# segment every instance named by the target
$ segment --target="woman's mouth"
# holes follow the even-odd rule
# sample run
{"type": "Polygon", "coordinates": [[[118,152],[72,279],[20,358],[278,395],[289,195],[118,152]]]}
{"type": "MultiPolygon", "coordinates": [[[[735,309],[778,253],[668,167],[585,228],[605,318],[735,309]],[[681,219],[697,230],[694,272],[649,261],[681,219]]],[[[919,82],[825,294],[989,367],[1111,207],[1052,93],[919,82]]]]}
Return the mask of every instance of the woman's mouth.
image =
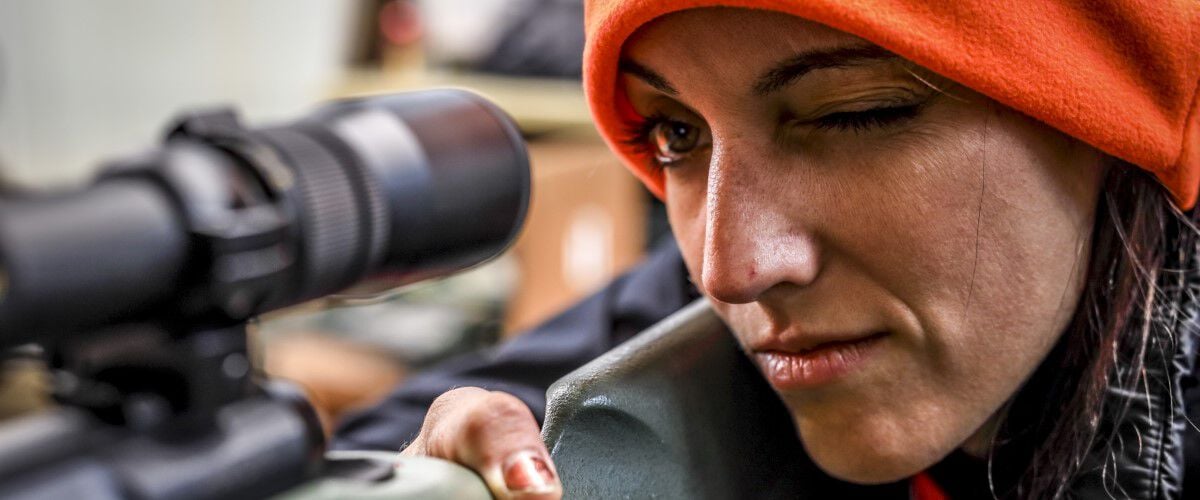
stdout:
{"type": "Polygon", "coordinates": [[[885,333],[879,333],[857,339],[822,343],[811,348],[789,351],[775,349],[754,351],[753,356],[767,379],[775,389],[782,391],[813,388],[830,383],[850,373],[864,365],[878,346],[885,333]]]}

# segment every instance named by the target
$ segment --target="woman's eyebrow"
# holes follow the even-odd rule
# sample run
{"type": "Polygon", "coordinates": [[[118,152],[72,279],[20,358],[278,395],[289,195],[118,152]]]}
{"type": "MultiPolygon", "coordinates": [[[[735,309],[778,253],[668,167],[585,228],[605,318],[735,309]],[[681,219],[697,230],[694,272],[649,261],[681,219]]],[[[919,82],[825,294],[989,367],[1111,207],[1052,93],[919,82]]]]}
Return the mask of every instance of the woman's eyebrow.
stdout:
{"type": "Polygon", "coordinates": [[[621,59],[619,63],[619,71],[633,75],[661,92],[674,96],[678,95],[678,91],[663,77],[652,70],[629,59],[621,59]]]}
{"type": "Polygon", "coordinates": [[[900,58],[895,54],[875,45],[857,45],[853,46],[809,51],[787,58],[761,74],[754,84],[753,89],[755,95],[763,96],[779,90],[791,84],[813,70],[844,67],[900,58]]]}

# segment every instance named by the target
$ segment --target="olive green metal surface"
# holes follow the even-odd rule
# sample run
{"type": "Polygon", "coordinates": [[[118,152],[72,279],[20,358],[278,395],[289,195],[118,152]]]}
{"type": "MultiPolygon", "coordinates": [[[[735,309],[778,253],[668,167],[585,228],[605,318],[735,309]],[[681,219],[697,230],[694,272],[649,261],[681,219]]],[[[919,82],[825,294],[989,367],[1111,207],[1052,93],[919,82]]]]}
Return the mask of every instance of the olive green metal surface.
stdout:
{"type": "Polygon", "coordinates": [[[327,477],[300,487],[274,498],[274,500],[490,500],[492,496],[482,479],[471,470],[451,462],[434,458],[401,456],[397,453],[372,451],[340,451],[327,453],[327,459],[340,460],[369,459],[392,464],[393,475],[383,480],[371,481],[332,477],[327,477]]]}

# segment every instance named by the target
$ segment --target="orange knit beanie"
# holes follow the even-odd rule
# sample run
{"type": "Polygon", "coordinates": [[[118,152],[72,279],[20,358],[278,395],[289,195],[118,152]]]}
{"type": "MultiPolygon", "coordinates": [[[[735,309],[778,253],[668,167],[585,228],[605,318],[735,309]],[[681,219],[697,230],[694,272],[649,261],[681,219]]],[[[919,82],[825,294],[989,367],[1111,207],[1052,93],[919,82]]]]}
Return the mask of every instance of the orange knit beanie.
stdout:
{"type": "Polygon", "coordinates": [[[1200,121],[1197,93],[1200,82],[1200,0],[607,0],[586,0],[587,43],[584,58],[584,88],[601,135],[633,171],[658,197],[664,197],[662,172],[648,167],[621,139],[622,113],[632,112],[617,82],[621,46],[640,26],[667,13],[696,7],[723,6],[769,9],[819,22],[869,41],[1056,128],[1107,153],[1152,172],[1172,194],[1180,208],[1189,209],[1195,204],[1200,186],[1200,121]]]}

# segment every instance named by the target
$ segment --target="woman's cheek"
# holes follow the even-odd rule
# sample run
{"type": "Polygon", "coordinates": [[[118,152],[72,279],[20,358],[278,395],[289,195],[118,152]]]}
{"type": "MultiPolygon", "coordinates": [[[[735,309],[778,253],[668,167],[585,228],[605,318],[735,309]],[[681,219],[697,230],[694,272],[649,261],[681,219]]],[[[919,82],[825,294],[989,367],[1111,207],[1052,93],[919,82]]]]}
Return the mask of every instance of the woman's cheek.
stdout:
{"type": "MultiPolygon", "coordinates": [[[[911,349],[896,368],[897,377],[905,383],[885,388],[894,398],[877,400],[886,410],[864,420],[864,428],[850,431],[887,443],[894,452],[874,456],[897,472],[924,468],[956,448],[992,419],[1046,356],[1065,329],[1080,293],[1094,206],[1100,183],[1087,154],[1073,164],[1050,139],[1055,133],[1014,114],[988,115],[977,131],[953,141],[943,140],[938,151],[912,155],[912,178],[924,182],[918,186],[896,181],[910,196],[894,195],[892,199],[908,201],[884,208],[894,218],[883,227],[902,228],[889,234],[892,243],[877,249],[894,257],[877,261],[876,275],[912,312],[918,326],[900,347],[911,349]],[[1090,186],[1090,197],[1063,196],[1080,185],[1090,186]]],[[[878,464],[842,463],[848,476],[870,477],[878,464]]],[[[823,432],[814,426],[812,437],[823,432]]]]}
{"type": "Polygon", "coordinates": [[[700,283],[705,232],[704,194],[678,182],[672,182],[670,173],[668,173],[666,183],[667,196],[666,206],[669,223],[693,283],[700,283]]]}

